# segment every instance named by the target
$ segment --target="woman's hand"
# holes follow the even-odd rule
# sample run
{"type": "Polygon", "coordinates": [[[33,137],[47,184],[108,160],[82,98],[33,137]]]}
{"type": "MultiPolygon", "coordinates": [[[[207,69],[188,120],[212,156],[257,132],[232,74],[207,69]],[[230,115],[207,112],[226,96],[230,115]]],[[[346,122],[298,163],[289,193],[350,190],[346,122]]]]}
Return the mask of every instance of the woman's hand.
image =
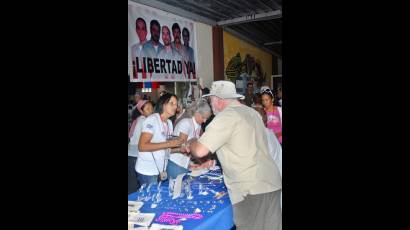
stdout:
{"type": "Polygon", "coordinates": [[[177,138],[169,141],[167,141],[168,145],[169,148],[173,148],[181,146],[184,142],[181,138],[177,138]]]}

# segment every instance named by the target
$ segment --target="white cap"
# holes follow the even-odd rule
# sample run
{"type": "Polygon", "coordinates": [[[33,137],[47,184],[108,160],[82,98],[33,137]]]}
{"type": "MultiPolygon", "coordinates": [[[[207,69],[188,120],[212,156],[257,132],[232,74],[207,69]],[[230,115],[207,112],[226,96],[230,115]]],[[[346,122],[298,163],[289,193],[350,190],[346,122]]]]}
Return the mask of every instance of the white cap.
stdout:
{"type": "Polygon", "coordinates": [[[260,92],[262,92],[266,90],[267,89],[271,89],[269,87],[265,85],[266,86],[262,86],[260,89],[260,92]]]}
{"type": "Polygon", "coordinates": [[[244,96],[239,94],[237,94],[235,86],[231,81],[215,81],[214,83],[213,81],[210,91],[210,93],[202,96],[203,97],[212,96],[216,96],[223,99],[228,99],[237,98],[244,99],[244,96]]]}

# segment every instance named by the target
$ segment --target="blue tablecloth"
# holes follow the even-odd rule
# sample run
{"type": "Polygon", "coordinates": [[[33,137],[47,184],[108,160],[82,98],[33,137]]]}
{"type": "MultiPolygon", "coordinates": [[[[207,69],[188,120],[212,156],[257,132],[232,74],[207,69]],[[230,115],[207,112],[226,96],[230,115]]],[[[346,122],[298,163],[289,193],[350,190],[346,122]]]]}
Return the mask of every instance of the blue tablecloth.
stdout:
{"type": "Polygon", "coordinates": [[[215,179],[222,174],[219,169],[215,171],[211,171],[206,174],[199,177],[193,178],[186,175],[184,181],[190,181],[190,187],[192,191],[193,199],[189,200],[186,196],[184,186],[182,190],[183,197],[172,200],[172,198],[169,194],[169,182],[167,181],[161,184],[161,201],[157,202],[155,199],[158,190],[156,185],[152,185],[148,193],[145,187],[142,192],[140,191],[128,195],[128,200],[133,201],[139,200],[145,203],[139,211],[143,213],[156,213],[155,217],[152,223],[165,224],[170,224],[166,222],[162,222],[159,218],[161,214],[171,212],[181,214],[195,214],[195,210],[201,209],[199,213],[203,216],[201,219],[193,219],[187,218],[186,220],[182,219],[179,225],[183,225],[183,228],[187,230],[191,229],[200,230],[205,230],[209,229],[216,230],[230,230],[234,225],[233,221],[232,206],[225,186],[222,179],[221,180],[215,179]],[[223,192],[226,194],[218,199],[214,194],[223,192]],[[199,192],[200,185],[202,188],[202,192],[206,191],[208,195],[200,195],[199,192]],[[154,203],[158,204],[154,209],[150,206],[154,203]],[[148,201],[146,199],[142,200],[140,199],[151,197],[148,201]]]}

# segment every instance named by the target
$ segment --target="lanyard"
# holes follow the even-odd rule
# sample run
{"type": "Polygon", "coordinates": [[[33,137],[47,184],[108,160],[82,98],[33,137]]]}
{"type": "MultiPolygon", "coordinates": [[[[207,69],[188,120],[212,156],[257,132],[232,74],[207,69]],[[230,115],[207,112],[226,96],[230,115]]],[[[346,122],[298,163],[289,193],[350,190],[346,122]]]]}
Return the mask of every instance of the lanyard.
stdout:
{"type": "Polygon", "coordinates": [[[161,129],[161,132],[164,137],[167,138],[168,135],[169,137],[169,131],[168,122],[167,120],[165,124],[161,119],[160,115],[158,113],[158,117],[160,124],[163,126],[159,129],[161,129]]]}
{"type": "MultiPolygon", "coordinates": [[[[168,122],[167,120],[164,126],[164,121],[163,123],[159,114],[158,115],[158,116],[160,124],[162,124],[161,132],[162,134],[165,138],[166,139],[169,134],[168,122]]],[[[164,160],[163,171],[164,172],[166,168],[166,162],[168,151],[168,149],[164,150],[165,152],[164,160]]],[[[155,158],[152,152],[151,153],[154,160],[154,162],[157,168],[159,173],[160,173],[160,171],[156,163],[155,158]]]]}
{"type": "Polygon", "coordinates": [[[191,120],[192,125],[193,129],[193,137],[195,138],[199,138],[200,128],[195,129],[197,128],[195,128],[194,119],[195,119],[194,116],[191,120]]]}

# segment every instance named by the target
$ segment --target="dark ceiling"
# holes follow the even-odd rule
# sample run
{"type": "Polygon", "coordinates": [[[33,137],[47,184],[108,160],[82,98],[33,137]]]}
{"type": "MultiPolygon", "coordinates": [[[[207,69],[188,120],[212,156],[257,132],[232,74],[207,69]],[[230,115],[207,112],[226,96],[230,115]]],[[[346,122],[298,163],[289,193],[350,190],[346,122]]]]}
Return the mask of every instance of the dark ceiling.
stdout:
{"type": "MultiPolygon", "coordinates": [[[[255,0],[251,1],[247,0],[154,0],[146,1],[149,5],[154,6],[163,10],[170,9],[174,10],[167,10],[177,14],[186,14],[181,16],[187,16],[192,19],[214,25],[220,25],[226,31],[238,36],[247,41],[252,43],[278,57],[282,56],[281,42],[282,18],[282,0],[255,0]],[[174,12],[181,8],[181,12],[174,12]]],[[[134,0],[137,2],[141,2],[145,5],[144,1],[134,0]]]]}

